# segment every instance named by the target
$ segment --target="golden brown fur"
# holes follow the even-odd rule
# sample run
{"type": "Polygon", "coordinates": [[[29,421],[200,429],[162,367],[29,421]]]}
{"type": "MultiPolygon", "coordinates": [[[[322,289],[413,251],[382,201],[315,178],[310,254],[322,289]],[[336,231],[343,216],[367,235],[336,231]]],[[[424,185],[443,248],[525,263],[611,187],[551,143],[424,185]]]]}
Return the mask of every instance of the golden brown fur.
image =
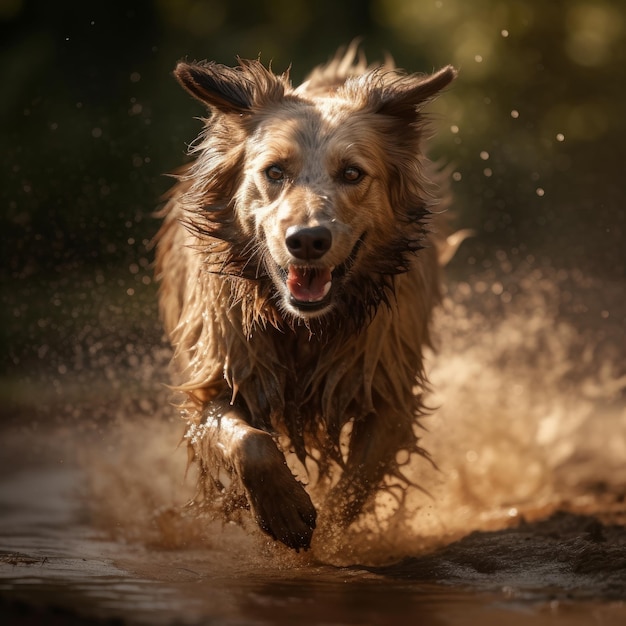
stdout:
{"type": "Polygon", "coordinates": [[[175,349],[174,362],[181,377],[179,388],[187,394],[188,441],[201,467],[204,491],[230,508],[241,502],[250,506],[261,528],[294,549],[309,546],[317,514],[309,494],[286,467],[284,453],[292,452],[308,467],[313,458],[319,484],[328,484],[340,473],[326,500],[345,524],[353,520],[387,475],[402,475],[396,459],[398,451],[420,452],[415,427],[422,410],[420,389],[425,387],[422,350],[429,343],[430,312],[439,299],[437,252],[428,227],[439,190],[428,178],[430,165],[420,149],[425,132],[421,108],[455,77],[450,66],[431,76],[404,75],[390,64],[369,69],[353,46],[293,89],[286,75],[276,76],[256,61],[243,61],[234,69],[212,63],[178,64],[175,74],[185,88],[209,107],[204,131],[191,150],[196,159],[180,173],[163,213],[165,219],[158,238],[157,272],[161,281],[160,304],[165,326],[175,349]],[[341,447],[348,425],[352,428],[347,449],[341,447]],[[220,473],[229,472],[232,483],[227,487],[220,473]]]}

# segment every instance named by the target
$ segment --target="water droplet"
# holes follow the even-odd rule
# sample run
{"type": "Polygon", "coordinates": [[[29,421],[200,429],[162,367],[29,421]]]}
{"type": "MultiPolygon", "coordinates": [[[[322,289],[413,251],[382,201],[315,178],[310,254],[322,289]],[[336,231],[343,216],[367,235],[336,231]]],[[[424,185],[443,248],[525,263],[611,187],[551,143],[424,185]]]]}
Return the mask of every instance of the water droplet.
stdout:
{"type": "Polygon", "coordinates": [[[491,287],[491,290],[494,295],[501,295],[504,291],[502,283],[498,282],[494,282],[491,287]]]}
{"type": "Polygon", "coordinates": [[[481,151],[480,154],[480,158],[483,160],[488,160],[490,156],[488,152],[486,151],[481,151]]]}

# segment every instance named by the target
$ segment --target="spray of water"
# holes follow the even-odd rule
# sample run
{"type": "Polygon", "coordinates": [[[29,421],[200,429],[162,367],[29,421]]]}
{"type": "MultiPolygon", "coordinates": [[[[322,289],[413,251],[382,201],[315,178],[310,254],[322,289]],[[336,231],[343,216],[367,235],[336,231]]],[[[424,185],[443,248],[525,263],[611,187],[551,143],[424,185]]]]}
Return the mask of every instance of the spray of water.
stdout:
{"type": "MultiPolygon", "coordinates": [[[[436,461],[436,469],[421,457],[403,459],[405,470],[417,487],[403,490],[399,484],[380,494],[370,512],[349,529],[338,530],[332,523],[332,513],[322,509],[311,551],[302,558],[342,565],[353,563],[383,563],[431,550],[475,530],[503,528],[524,519],[537,519],[561,508],[598,512],[618,501],[626,480],[626,427],[624,355],[624,304],[622,287],[592,280],[577,271],[558,270],[529,258],[513,264],[502,253],[468,280],[451,281],[436,320],[437,348],[429,359],[433,392],[429,405],[437,408],[423,422],[422,443],[436,461]]],[[[285,565],[297,557],[268,540],[246,519],[242,527],[221,523],[210,512],[184,507],[194,493],[195,467],[188,468],[185,446],[177,447],[184,425],[175,419],[175,409],[163,403],[168,420],[158,415],[127,415],[110,430],[107,454],[89,453],[90,500],[96,503],[96,519],[120,536],[166,548],[210,547],[274,558],[285,565]]]]}

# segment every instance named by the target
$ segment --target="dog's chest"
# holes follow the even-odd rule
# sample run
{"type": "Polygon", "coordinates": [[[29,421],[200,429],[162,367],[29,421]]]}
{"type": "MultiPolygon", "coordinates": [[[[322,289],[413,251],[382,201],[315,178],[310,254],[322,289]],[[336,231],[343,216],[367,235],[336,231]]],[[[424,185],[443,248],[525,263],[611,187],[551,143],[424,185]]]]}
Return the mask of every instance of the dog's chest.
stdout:
{"type": "Polygon", "coordinates": [[[302,381],[310,378],[311,373],[319,367],[320,363],[324,356],[323,344],[315,337],[310,337],[308,333],[296,331],[283,344],[284,350],[282,351],[283,363],[287,366],[290,376],[294,381],[302,381]]]}

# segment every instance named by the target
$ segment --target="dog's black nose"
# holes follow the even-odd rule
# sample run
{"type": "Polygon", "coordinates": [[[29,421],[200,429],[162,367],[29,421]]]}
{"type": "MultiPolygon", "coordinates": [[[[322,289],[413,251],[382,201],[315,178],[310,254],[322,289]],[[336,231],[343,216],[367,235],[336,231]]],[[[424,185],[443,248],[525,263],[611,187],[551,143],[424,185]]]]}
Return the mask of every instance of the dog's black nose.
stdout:
{"type": "Polygon", "coordinates": [[[330,248],[332,243],[332,232],[327,228],[322,226],[310,227],[303,227],[293,226],[287,229],[285,241],[287,247],[289,251],[294,257],[304,260],[312,260],[321,258],[330,248]]]}

